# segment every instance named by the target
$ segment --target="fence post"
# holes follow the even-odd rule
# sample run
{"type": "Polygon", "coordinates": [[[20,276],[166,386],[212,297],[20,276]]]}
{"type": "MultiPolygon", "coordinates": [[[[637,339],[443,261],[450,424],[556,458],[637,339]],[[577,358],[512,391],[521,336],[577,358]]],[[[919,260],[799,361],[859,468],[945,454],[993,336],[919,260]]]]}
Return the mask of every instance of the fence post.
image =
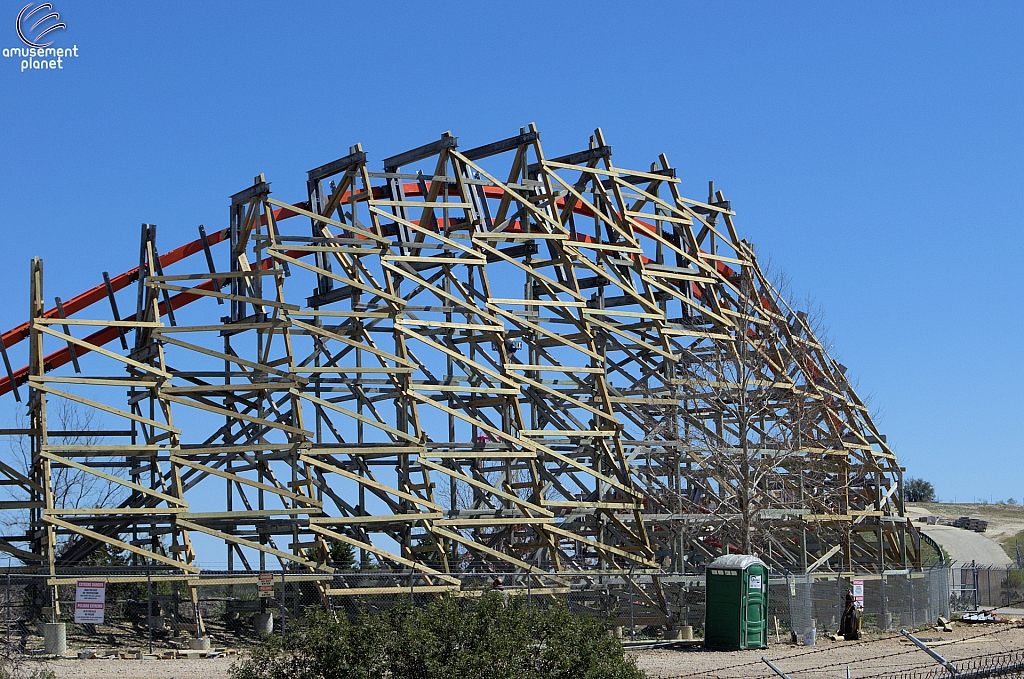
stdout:
{"type": "Polygon", "coordinates": [[[190,600],[192,603],[194,623],[196,630],[196,638],[200,637],[202,629],[201,623],[199,593],[198,587],[197,587],[190,590],[190,600]]]}
{"type": "MultiPolygon", "coordinates": [[[[836,601],[839,602],[840,607],[840,623],[842,612],[845,608],[845,593],[844,591],[842,574],[840,565],[840,571],[837,575],[837,596],[836,601]]],[[[835,631],[838,635],[838,626],[835,631]]]]}
{"type": "Polygon", "coordinates": [[[285,595],[285,570],[284,565],[282,562],[281,582],[282,586],[282,590],[280,604],[281,628],[282,640],[284,639],[286,626],[285,619],[286,610],[285,595]]]}
{"type": "Polygon", "coordinates": [[[629,588],[630,596],[630,610],[631,632],[631,641],[635,641],[635,624],[634,601],[635,597],[634,584],[632,577],[632,567],[631,565],[629,576],[630,590],[629,588]]]}
{"type": "Polygon", "coordinates": [[[883,569],[880,578],[881,587],[882,627],[883,631],[889,631],[888,605],[887,596],[886,576],[883,569]]]}
{"type": "Polygon", "coordinates": [[[971,570],[973,579],[974,595],[973,610],[977,611],[980,606],[980,586],[978,573],[978,569],[974,566],[974,562],[972,560],[972,568],[971,570]]]}
{"type": "Polygon", "coordinates": [[[922,642],[904,629],[900,629],[900,633],[911,641],[930,656],[937,662],[947,669],[951,675],[957,675],[958,671],[954,666],[943,657],[936,652],[929,648],[922,642]]]}
{"type": "Polygon", "coordinates": [[[6,637],[8,646],[10,645],[11,629],[11,585],[10,562],[10,557],[8,561],[6,596],[6,624],[7,632],[6,637]]]}
{"type": "Polygon", "coordinates": [[[942,583],[943,587],[943,591],[945,595],[942,609],[944,617],[950,618],[952,613],[949,594],[954,578],[952,571],[946,571],[943,575],[943,579],[942,583]]]}
{"type": "Polygon", "coordinates": [[[914,591],[915,587],[912,572],[908,571],[907,576],[909,588],[912,627],[916,630],[916,611],[914,591]]]}
{"type": "MultiPolygon", "coordinates": [[[[795,630],[793,619],[793,611],[794,601],[793,585],[791,581],[791,576],[788,572],[785,576],[786,582],[786,591],[788,606],[788,615],[789,625],[791,633],[795,630]]],[[[705,605],[705,612],[706,610],[706,603],[705,605]]]]}
{"type": "Polygon", "coordinates": [[[766,658],[767,657],[762,656],[761,660],[765,663],[777,674],[784,679],[790,679],[790,677],[786,674],[779,668],[766,658]]]}
{"type": "Polygon", "coordinates": [[[152,580],[152,576],[151,572],[147,572],[147,622],[149,649],[149,653],[152,654],[153,650],[153,634],[152,623],[153,611],[152,580]]]}

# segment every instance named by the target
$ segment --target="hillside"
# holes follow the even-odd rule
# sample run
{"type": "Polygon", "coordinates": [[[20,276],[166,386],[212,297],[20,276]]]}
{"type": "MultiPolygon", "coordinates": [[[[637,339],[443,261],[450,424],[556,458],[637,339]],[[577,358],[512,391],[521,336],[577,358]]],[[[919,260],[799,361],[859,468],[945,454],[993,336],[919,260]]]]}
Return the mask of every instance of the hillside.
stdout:
{"type": "Polygon", "coordinates": [[[921,516],[932,515],[954,519],[964,515],[988,521],[988,528],[984,535],[999,543],[1012,559],[1016,559],[1015,545],[1019,542],[1024,553],[1024,506],[999,504],[955,503],[906,503],[907,515],[914,520],[921,516]]]}

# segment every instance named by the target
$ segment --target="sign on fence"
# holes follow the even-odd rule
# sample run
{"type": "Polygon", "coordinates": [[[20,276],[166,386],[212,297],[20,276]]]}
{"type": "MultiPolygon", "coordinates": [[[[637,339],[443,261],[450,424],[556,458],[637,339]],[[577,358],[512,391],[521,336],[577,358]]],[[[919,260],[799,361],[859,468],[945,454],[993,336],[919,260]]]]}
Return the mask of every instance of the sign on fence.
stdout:
{"type": "Polygon", "coordinates": [[[79,580],[76,582],[75,623],[85,623],[100,624],[104,623],[105,605],[105,581],[79,580]]]}
{"type": "Polygon", "coordinates": [[[853,580],[852,583],[853,590],[852,595],[855,603],[859,605],[859,608],[863,609],[864,605],[864,580],[853,580]]]}
{"type": "Polygon", "coordinates": [[[274,598],[273,573],[260,573],[258,587],[258,598],[274,598]]]}

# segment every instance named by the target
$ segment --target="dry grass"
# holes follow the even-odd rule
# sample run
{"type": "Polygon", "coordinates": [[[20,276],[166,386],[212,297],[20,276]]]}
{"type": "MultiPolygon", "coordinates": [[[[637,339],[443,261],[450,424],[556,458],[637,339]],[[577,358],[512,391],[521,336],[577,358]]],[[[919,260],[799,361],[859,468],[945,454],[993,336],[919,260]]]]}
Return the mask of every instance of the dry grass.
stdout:
{"type": "Polygon", "coordinates": [[[1016,545],[1019,541],[1024,551],[1024,506],[996,503],[906,503],[907,513],[913,518],[926,515],[933,515],[946,518],[956,518],[962,516],[968,516],[988,521],[989,525],[985,535],[999,543],[1003,549],[1012,559],[1016,560],[1016,545]]]}

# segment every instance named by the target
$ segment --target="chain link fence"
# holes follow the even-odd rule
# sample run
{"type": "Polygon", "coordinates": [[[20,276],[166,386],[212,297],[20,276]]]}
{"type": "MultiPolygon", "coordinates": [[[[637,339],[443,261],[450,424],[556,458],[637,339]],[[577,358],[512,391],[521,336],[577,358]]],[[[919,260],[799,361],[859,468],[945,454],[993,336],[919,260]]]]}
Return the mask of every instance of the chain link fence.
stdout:
{"type": "MultiPolygon", "coordinates": [[[[189,648],[191,640],[206,636],[214,648],[241,648],[257,643],[263,634],[285,632],[313,608],[353,618],[364,612],[377,612],[405,602],[417,607],[444,593],[470,597],[497,590],[508,596],[521,596],[537,607],[563,602],[574,614],[596,616],[627,640],[702,638],[706,604],[702,575],[658,575],[617,572],[577,574],[525,573],[472,573],[435,575],[369,570],[326,575],[284,570],[249,574],[210,571],[189,579],[162,574],[77,572],[56,578],[12,573],[0,577],[0,596],[5,604],[0,619],[0,637],[28,652],[42,649],[42,623],[65,621],[69,649],[126,649],[157,653],[189,648]],[[103,580],[107,586],[103,623],[74,623],[76,580],[103,580]]],[[[837,630],[846,594],[859,579],[864,590],[864,627],[866,631],[914,628],[934,623],[938,616],[950,615],[950,570],[943,568],[926,571],[854,576],[827,574],[772,577],[769,582],[769,638],[783,642],[814,627],[820,634],[837,630]]]]}
{"type": "MultiPolygon", "coordinates": [[[[68,649],[152,653],[189,649],[192,640],[207,637],[214,648],[241,648],[257,643],[264,634],[285,632],[313,608],[354,619],[364,613],[375,613],[403,603],[418,607],[443,594],[474,598],[493,591],[526,598],[530,605],[544,607],[556,602],[565,604],[574,614],[596,616],[628,638],[648,638],[673,625],[673,615],[662,592],[671,592],[674,610],[686,612],[689,598],[691,615],[703,622],[703,591],[690,586],[672,586],[665,591],[653,576],[626,572],[571,574],[485,572],[442,575],[378,570],[339,573],[332,575],[282,570],[248,574],[204,571],[201,576],[189,578],[158,573],[98,572],[79,571],[53,578],[15,573],[0,575],[0,596],[4,603],[0,619],[0,639],[29,652],[42,650],[44,623],[65,622],[68,649]],[[74,623],[78,580],[104,582],[105,601],[103,623],[74,623]]],[[[700,578],[689,577],[691,586],[700,578]]]]}
{"type": "Polygon", "coordinates": [[[855,591],[855,583],[863,587],[863,610],[862,629],[867,632],[886,631],[903,628],[913,629],[935,623],[939,616],[946,617],[950,616],[949,571],[944,568],[934,568],[922,572],[904,571],[891,572],[884,574],[786,576],[773,583],[769,594],[771,602],[769,614],[782,632],[796,633],[800,638],[809,630],[813,629],[820,633],[835,633],[839,627],[847,593],[855,591]]]}
{"type": "Polygon", "coordinates": [[[955,563],[949,568],[951,579],[951,605],[954,611],[962,612],[975,611],[985,608],[1011,607],[1024,608],[1024,569],[1018,566],[999,566],[955,563]]]}

